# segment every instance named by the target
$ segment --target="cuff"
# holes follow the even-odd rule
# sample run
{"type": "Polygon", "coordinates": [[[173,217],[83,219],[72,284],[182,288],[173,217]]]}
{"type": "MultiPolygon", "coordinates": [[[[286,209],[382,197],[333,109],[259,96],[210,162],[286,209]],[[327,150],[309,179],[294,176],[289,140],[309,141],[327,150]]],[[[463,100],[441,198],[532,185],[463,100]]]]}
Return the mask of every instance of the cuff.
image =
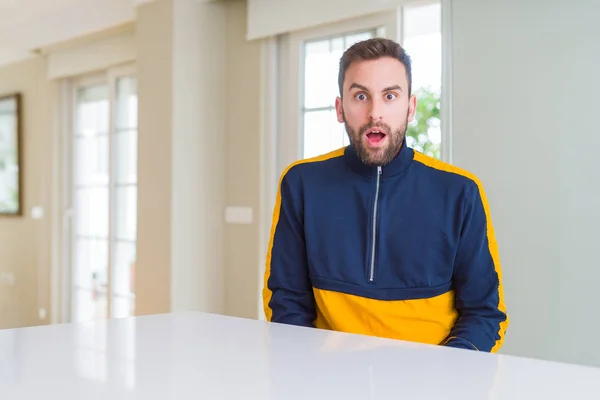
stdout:
{"type": "Polygon", "coordinates": [[[465,339],[458,337],[449,337],[451,338],[447,339],[443,345],[449,347],[464,349],[479,351],[478,348],[469,341],[465,339]]]}

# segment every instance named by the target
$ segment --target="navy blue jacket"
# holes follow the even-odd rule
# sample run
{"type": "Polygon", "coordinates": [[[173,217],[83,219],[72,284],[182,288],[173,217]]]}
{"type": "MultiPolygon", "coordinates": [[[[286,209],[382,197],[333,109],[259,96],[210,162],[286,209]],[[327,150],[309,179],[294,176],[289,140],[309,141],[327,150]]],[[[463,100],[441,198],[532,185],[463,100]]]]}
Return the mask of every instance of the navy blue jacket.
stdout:
{"type": "Polygon", "coordinates": [[[267,259],[263,294],[265,313],[269,321],[493,352],[502,346],[508,322],[503,296],[500,261],[488,204],[481,183],[472,174],[415,151],[404,144],[402,150],[391,163],[382,167],[370,167],[362,163],[351,146],[314,158],[299,161],[289,166],[282,175],[277,195],[267,259]]]}

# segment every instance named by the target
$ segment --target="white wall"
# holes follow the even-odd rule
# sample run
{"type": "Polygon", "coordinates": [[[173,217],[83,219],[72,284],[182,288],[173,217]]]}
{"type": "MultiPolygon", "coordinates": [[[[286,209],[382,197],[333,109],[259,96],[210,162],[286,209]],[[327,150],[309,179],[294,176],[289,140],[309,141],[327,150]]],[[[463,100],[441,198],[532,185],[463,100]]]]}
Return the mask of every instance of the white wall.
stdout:
{"type": "Polygon", "coordinates": [[[253,211],[253,221],[249,224],[226,224],[224,230],[225,235],[223,260],[224,284],[224,312],[228,315],[250,318],[257,318],[256,302],[259,294],[257,262],[266,251],[259,247],[259,223],[264,217],[259,207],[260,197],[260,178],[261,164],[265,162],[260,153],[261,80],[261,41],[250,41],[245,40],[246,26],[246,2],[241,0],[227,2],[226,45],[227,60],[225,64],[227,109],[224,161],[225,159],[225,206],[237,206],[250,207],[253,211]]]}
{"type": "Polygon", "coordinates": [[[597,251],[600,223],[600,168],[597,163],[600,140],[600,129],[593,117],[599,107],[600,79],[597,72],[600,67],[600,2],[593,0],[558,1],[506,0],[452,0],[452,10],[454,154],[455,163],[478,174],[486,186],[491,206],[503,263],[506,301],[511,322],[503,352],[562,361],[600,365],[600,347],[597,340],[600,324],[597,290],[600,282],[600,258],[597,251]]]}
{"type": "Polygon", "coordinates": [[[173,77],[172,178],[171,311],[198,310],[223,314],[223,238],[224,234],[223,209],[225,179],[225,122],[227,100],[224,93],[226,81],[224,69],[226,62],[226,5],[218,3],[205,3],[194,0],[173,0],[173,77]]]}
{"type": "MultiPolygon", "coordinates": [[[[247,22],[247,39],[262,38],[317,26],[323,24],[330,23],[377,12],[391,10],[402,4],[414,3],[415,0],[379,0],[375,1],[352,0],[247,0],[248,5],[247,22]]],[[[416,0],[422,2],[425,0],[416,0]]]]}
{"type": "Polygon", "coordinates": [[[56,159],[52,151],[55,145],[54,108],[51,103],[57,91],[56,85],[46,79],[47,62],[42,58],[36,57],[0,68],[0,95],[20,92],[22,96],[22,177],[23,215],[18,217],[0,216],[0,274],[3,278],[7,274],[13,277],[8,284],[6,278],[0,280],[0,329],[46,324],[51,322],[50,285],[50,266],[52,255],[51,243],[53,239],[50,235],[54,223],[52,210],[57,206],[52,195],[52,184],[55,180],[56,159]],[[41,207],[46,215],[41,219],[32,219],[31,212],[32,207],[41,207]],[[40,308],[46,311],[43,319],[39,313],[40,308]]]}
{"type": "Polygon", "coordinates": [[[136,58],[136,49],[134,25],[130,23],[92,35],[88,37],[66,43],[62,43],[56,46],[51,46],[43,51],[47,56],[47,77],[51,80],[71,77],[101,70],[120,64],[133,62],[136,58]]]}
{"type": "Polygon", "coordinates": [[[137,8],[136,36],[138,93],[138,124],[139,128],[138,147],[138,206],[136,282],[136,315],[169,312],[171,308],[172,207],[173,207],[172,193],[173,103],[173,31],[174,9],[171,1],[156,1],[137,8]]]}
{"type": "Polygon", "coordinates": [[[226,116],[225,78],[226,50],[226,4],[219,2],[199,2],[195,0],[162,0],[141,5],[137,8],[136,29],[136,43],[139,98],[138,199],[138,244],[136,274],[136,314],[145,314],[191,310],[222,313],[224,308],[223,269],[224,238],[223,207],[225,187],[225,154],[226,116]]]}

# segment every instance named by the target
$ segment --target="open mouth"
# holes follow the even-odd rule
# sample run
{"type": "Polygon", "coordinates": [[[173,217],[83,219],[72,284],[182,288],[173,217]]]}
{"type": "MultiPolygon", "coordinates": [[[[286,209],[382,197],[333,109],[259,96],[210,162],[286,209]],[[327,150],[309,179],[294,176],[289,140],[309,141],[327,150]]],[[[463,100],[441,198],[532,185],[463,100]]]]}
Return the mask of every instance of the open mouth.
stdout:
{"type": "Polygon", "coordinates": [[[385,139],[386,135],[385,131],[383,129],[379,128],[371,128],[366,132],[366,136],[370,144],[377,144],[381,143],[385,139]]]}

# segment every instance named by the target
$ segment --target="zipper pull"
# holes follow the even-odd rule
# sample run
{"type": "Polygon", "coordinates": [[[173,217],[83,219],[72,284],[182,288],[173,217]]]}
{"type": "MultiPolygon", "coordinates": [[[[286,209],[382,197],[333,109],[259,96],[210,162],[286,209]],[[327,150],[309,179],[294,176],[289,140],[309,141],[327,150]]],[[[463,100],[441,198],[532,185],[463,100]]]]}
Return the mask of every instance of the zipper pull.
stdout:
{"type": "Polygon", "coordinates": [[[379,166],[377,168],[378,175],[381,175],[382,173],[382,168],[383,167],[379,166]]]}

